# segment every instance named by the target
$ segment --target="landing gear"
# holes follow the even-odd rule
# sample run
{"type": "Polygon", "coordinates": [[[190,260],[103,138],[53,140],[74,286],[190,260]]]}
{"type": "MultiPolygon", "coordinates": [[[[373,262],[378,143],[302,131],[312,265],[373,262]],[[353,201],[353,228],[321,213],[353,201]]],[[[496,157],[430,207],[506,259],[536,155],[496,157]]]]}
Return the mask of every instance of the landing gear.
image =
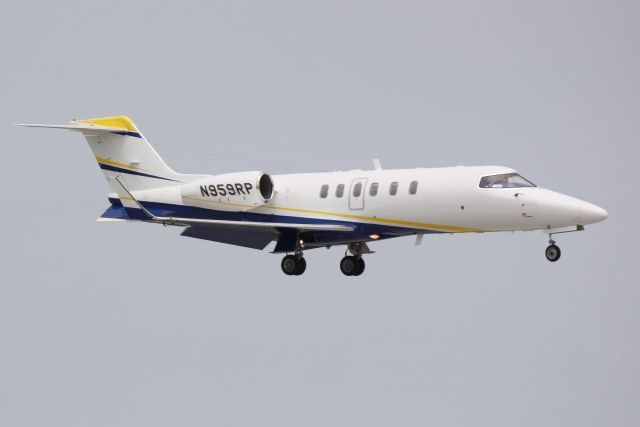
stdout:
{"type": "Polygon", "coordinates": [[[295,250],[293,255],[287,255],[282,259],[281,266],[283,272],[288,275],[294,275],[298,276],[304,273],[306,269],[306,261],[303,256],[303,241],[296,237],[296,245],[295,250]]]}
{"type": "Polygon", "coordinates": [[[361,256],[345,256],[340,263],[340,268],[341,272],[347,276],[359,276],[364,272],[365,268],[365,263],[361,256]]]}
{"type": "Polygon", "coordinates": [[[555,244],[556,242],[552,239],[552,235],[550,233],[549,238],[549,246],[546,248],[545,253],[546,258],[551,262],[555,262],[559,260],[561,256],[561,251],[559,247],[555,244]]]}
{"type": "Polygon", "coordinates": [[[349,255],[345,254],[340,263],[340,269],[342,273],[348,276],[359,276],[365,271],[365,263],[362,257],[363,254],[368,254],[373,253],[363,241],[358,243],[352,243],[347,246],[347,253],[352,253],[349,255]]]}
{"type": "Polygon", "coordinates": [[[550,240],[550,245],[546,248],[545,253],[547,259],[551,262],[555,262],[559,260],[561,256],[561,251],[559,247],[557,246],[553,240],[550,240]]]}
{"type": "MultiPolygon", "coordinates": [[[[340,270],[347,276],[359,276],[365,271],[365,260],[361,257],[365,254],[369,254],[373,253],[368,247],[365,242],[349,243],[345,254],[340,263],[340,270]]],[[[281,262],[281,269],[287,275],[292,275],[297,276],[303,274],[306,269],[306,261],[303,255],[303,241],[298,238],[294,252],[286,255],[281,262]]]]}
{"type": "Polygon", "coordinates": [[[288,275],[295,275],[297,276],[303,274],[306,269],[306,260],[302,256],[294,255],[286,255],[283,259],[281,263],[281,267],[283,272],[288,275]]]}
{"type": "Polygon", "coordinates": [[[551,262],[555,262],[559,260],[561,256],[561,251],[553,239],[553,235],[557,234],[573,232],[581,231],[585,230],[583,225],[577,225],[573,226],[564,227],[556,228],[549,228],[543,232],[549,235],[549,246],[546,248],[545,253],[546,258],[551,262]]]}

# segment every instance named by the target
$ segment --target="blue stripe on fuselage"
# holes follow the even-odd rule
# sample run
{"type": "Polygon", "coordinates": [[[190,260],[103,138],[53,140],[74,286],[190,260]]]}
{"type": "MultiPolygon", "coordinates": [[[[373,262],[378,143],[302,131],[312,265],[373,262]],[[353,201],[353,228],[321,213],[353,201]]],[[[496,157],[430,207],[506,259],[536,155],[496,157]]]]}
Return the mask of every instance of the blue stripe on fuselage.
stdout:
{"type": "MultiPolygon", "coordinates": [[[[233,212],[214,210],[189,206],[168,204],[144,201],[140,203],[155,216],[168,216],[176,218],[185,218],[257,222],[267,222],[295,224],[319,224],[344,225],[353,227],[354,231],[350,232],[330,231],[315,231],[316,242],[328,245],[361,240],[372,240],[368,237],[372,234],[378,234],[380,239],[424,233],[424,234],[443,233],[442,231],[428,230],[377,224],[349,221],[279,215],[249,212],[233,212]]],[[[144,220],[148,219],[140,208],[125,208],[129,218],[144,220]]]]}

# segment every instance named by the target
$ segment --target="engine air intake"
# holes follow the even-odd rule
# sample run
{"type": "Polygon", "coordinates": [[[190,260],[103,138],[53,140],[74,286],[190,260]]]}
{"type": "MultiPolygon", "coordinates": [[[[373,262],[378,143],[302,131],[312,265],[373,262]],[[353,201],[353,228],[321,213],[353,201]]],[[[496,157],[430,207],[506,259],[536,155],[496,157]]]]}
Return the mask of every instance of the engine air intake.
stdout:
{"type": "Polygon", "coordinates": [[[271,198],[273,194],[273,190],[274,186],[271,177],[265,173],[260,177],[259,184],[259,190],[262,197],[267,201],[271,198]]]}

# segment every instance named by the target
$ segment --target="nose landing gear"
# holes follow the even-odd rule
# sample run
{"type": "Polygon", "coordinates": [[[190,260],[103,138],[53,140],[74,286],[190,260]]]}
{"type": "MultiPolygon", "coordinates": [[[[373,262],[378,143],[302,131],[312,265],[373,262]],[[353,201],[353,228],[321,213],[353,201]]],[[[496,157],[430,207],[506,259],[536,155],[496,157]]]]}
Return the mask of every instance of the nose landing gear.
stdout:
{"type": "Polygon", "coordinates": [[[546,258],[551,262],[555,262],[559,260],[561,256],[561,252],[560,248],[556,245],[554,241],[550,239],[549,242],[549,246],[546,248],[545,253],[546,258]]]}
{"type": "Polygon", "coordinates": [[[557,234],[573,232],[581,231],[585,230],[583,225],[574,225],[576,226],[571,226],[556,228],[547,227],[549,228],[542,231],[549,236],[549,246],[546,248],[545,253],[546,258],[551,262],[555,262],[559,260],[561,256],[561,251],[553,239],[553,235],[557,234]]]}

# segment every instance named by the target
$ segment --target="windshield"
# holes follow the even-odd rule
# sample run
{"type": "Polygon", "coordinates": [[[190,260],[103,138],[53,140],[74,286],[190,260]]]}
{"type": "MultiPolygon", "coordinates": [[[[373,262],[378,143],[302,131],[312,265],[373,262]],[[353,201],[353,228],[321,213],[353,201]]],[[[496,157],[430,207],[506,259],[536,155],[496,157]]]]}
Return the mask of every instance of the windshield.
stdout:
{"type": "Polygon", "coordinates": [[[532,187],[537,186],[523,177],[516,173],[506,173],[508,174],[503,174],[487,176],[481,178],[480,183],[480,188],[511,188],[532,187]]]}

